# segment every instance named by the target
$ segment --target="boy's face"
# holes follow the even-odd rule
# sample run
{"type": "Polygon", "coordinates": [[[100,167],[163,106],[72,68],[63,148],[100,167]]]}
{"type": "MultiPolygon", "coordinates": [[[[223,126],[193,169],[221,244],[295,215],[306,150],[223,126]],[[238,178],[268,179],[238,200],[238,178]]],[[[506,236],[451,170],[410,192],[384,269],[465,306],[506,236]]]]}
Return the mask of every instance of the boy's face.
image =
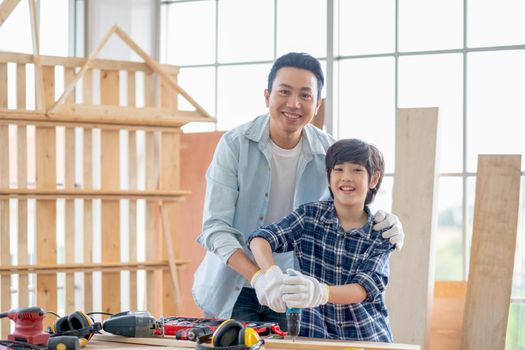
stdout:
{"type": "Polygon", "coordinates": [[[346,162],[335,165],[330,174],[330,188],[333,194],[335,204],[341,206],[356,206],[360,208],[364,207],[365,200],[369,189],[375,188],[380,178],[380,172],[378,171],[373,175],[371,180],[369,182],[369,177],[365,166],[355,163],[346,162]]]}

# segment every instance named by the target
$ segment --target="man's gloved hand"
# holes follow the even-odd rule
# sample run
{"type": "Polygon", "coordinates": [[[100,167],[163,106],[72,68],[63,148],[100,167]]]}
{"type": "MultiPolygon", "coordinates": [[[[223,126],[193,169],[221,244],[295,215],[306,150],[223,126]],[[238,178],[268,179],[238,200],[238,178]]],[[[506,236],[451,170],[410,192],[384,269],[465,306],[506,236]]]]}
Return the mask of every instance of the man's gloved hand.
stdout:
{"type": "Polygon", "coordinates": [[[286,303],[289,308],[308,308],[315,307],[326,304],[328,301],[329,293],[329,289],[328,285],[321,283],[316,279],[312,277],[304,275],[297,271],[292,269],[287,270],[288,275],[285,275],[281,289],[283,295],[282,298],[286,303]]]}
{"type": "Polygon", "coordinates": [[[403,231],[402,225],[397,216],[393,214],[385,212],[386,211],[378,210],[374,216],[374,222],[376,223],[373,227],[373,229],[378,231],[390,227],[388,230],[382,233],[382,237],[385,239],[389,239],[390,243],[394,244],[397,251],[401,250],[404,244],[404,239],[405,235],[403,231]]]}
{"type": "Polygon", "coordinates": [[[284,275],[279,266],[273,265],[264,272],[261,270],[254,275],[251,280],[251,284],[255,289],[260,304],[267,306],[275,312],[284,313],[286,310],[286,306],[282,298],[282,295],[280,289],[284,275]]]}

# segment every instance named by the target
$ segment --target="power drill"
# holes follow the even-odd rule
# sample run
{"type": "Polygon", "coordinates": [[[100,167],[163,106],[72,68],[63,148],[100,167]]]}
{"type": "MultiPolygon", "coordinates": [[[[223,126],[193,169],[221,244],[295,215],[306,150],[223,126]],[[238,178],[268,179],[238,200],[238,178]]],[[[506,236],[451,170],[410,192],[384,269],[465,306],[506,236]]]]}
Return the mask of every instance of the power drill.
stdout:
{"type": "Polygon", "coordinates": [[[161,329],[161,333],[163,336],[163,320],[157,321],[148,311],[127,311],[125,312],[118,313],[103,322],[103,327],[104,331],[117,335],[129,337],[154,337],[157,329],[161,329]]]}
{"type": "Polygon", "coordinates": [[[0,318],[8,317],[11,320],[15,322],[15,329],[14,333],[8,335],[8,340],[27,343],[34,345],[42,345],[47,344],[50,334],[43,331],[43,327],[44,309],[37,307],[27,307],[21,308],[13,309],[5,313],[0,313],[0,318]]]}
{"type": "MultiPolygon", "coordinates": [[[[300,326],[301,314],[302,310],[298,308],[287,308],[286,312],[287,326],[288,330],[287,328],[288,335],[292,337],[292,341],[294,342],[296,337],[299,335],[300,330],[300,326]]],[[[288,274],[292,276],[296,276],[298,274],[296,274],[292,271],[288,271],[288,274]]]]}

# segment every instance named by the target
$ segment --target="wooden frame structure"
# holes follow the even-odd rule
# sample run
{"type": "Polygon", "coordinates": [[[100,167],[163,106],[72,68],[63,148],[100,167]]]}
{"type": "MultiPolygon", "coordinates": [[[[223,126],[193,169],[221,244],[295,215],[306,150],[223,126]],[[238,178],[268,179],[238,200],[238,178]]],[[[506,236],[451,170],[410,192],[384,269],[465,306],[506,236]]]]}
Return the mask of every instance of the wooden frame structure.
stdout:
{"type": "MultiPolygon", "coordinates": [[[[176,259],[179,224],[178,202],[191,192],[180,189],[180,127],[191,121],[215,121],[187,92],[177,84],[178,67],[158,64],[149,56],[121,29],[114,25],[89,58],[39,56],[34,0],[29,0],[31,13],[34,55],[0,52],[0,310],[8,310],[15,302],[11,299],[12,281],[18,282],[18,306],[34,304],[50,311],[57,311],[57,276],[64,274],[65,312],[71,312],[78,308],[93,311],[94,299],[100,293],[102,311],[116,312],[121,310],[121,292],[122,270],[129,270],[129,309],[137,308],[137,271],[146,271],[146,307],[155,315],[175,314],[181,301],[177,267],[187,263],[176,259]],[[97,59],[97,55],[113,33],[121,39],[145,61],[135,62],[97,59]],[[137,246],[139,208],[145,207],[145,248],[137,246]],[[26,82],[35,79],[35,109],[27,109],[28,94],[26,82]],[[16,79],[16,109],[8,108],[10,79],[16,79]],[[194,111],[178,110],[178,97],[184,98],[194,107],[194,111]],[[55,86],[59,84],[59,71],[63,71],[64,92],[55,99],[55,86]],[[57,252],[58,231],[63,227],[64,252],[57,252]],[[100,258],[95,261],[94,244],[97,232],[100,236],[100,258]],[[100,290],[93,291],[93,273],[100,273],[100,290]],[[77,279],[83,279],[83,293],[74,293],[77,279]],[[129,242],[129,252],[122,254],[121,236],[129,242]],[[37,279],[33,298],[29,298],[32,278],[37,279]],[[10,251],[12,239],[16,242],[17,252],[10,251]],[[145,171],[143,183],[139,181],[141,168],[145,171]],[[34,75],[29,75],[28,65],[34,66],[34,75]],[[142,250],[145,256],[140,262],[137,253],[142,250]],[[8,74],[10,67],[15,67],[16,75],[8,74]],[[29,262],[29,252],[33,252],[36,258],[29,262]],[[123,217],[128,219],[127,225],[121,226],[123,217]],[[58,222],[56,217],[64,217],[64,222],[58,222]],[[127,164],[127,169],[121,169],[121,164],[127,164]],[[29,238],[34,231],[34,242],[29,238]]],[[[18,2],[5,0],[0,7],[0,26],[18,2]]],[[[1,323],[0,337],[4,338],[10,328],[7,320],[1,323]]]]}

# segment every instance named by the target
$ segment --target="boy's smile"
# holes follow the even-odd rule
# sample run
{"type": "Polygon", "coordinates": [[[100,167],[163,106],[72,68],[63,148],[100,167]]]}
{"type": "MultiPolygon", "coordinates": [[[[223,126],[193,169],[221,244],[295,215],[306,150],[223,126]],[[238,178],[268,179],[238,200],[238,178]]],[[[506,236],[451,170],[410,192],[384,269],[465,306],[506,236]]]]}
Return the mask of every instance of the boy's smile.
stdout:
{"type": "Polygon", "coordinates": [[[364,208],[365,199],[370,188],[374,188],[377,184],[378,176],[374,176],[371,182],[369,178],[366,168],[362,165],[354,163],[346,162],[344,163],[335,165],[330,174],[330,187],[332,191],[334,199],[334,203],[338,206],[353,207],[360,210],[364,208]]]}

